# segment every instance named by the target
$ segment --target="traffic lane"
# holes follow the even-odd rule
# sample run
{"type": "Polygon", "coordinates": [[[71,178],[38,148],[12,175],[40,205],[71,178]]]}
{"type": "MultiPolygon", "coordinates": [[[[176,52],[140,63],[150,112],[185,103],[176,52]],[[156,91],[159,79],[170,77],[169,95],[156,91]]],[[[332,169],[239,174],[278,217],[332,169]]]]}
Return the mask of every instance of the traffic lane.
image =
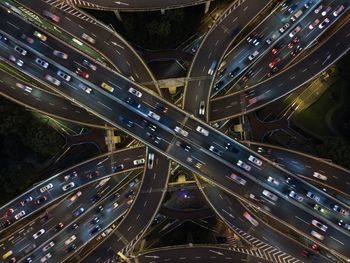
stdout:
{"type": "Polygon", "coordinates": [[[106,260],[111,257],[109,251],[119,251],[145,231],[151,223],[166,191],[166,187],[168,180],[170,168],[169,161],[167,158],[156,153],[152,149],[148,148],[147,152],[152,154],[154,154],[154,161],[153,168],[145,168],[142,182],[135,200],[130,210],[127,215],[119,225],[118,228],[118,239],[122,237],[122,239],[115,242],[116,238],[114,234],[94,250],[95,251],[82,260],[84,262],[92,262],[96,260],[96,255],[99,255],[98,262],[106,260]]]}
{"type": "MultiPolygon", "coordinates": [[[[39,14],[41,14],[43,10],[49,10],[60,15],[61,19],[59,24],[61,28],[66,30],[77,37],[84,41],[81,37],[82,32],[85,32],[89,35],[93,35],[97,36],[94,46],[115,64],[122,72],[125,76],[133,76],[135,80],[141,82],[145,81],[148,82],[152,82],[154,78],[153,78],[152,74],[146,65],[133,48],[122,38],[118,35],[109,31],[107,31],[106,26],[102,26],[99,24],[94,24],[83,20],[69,13],[56,8],[48,3],[40,1],[23,0],[20,5],[24,5],[39,14]]],[[[154,91],[158,92],[154,86],[151,86],[154,91]]]]}
{"type": "Polygon", "coordinates": [[[242,92],[242,95],[238,93],[214,99],[211,101],[210,116],[210,121],[215,121],[241,115],[261,107],[281,97],[286,95],[302,85],[324,70],[337,60],[349,49],[350,45],[348,39],[350,31],[350,22],[348,21],[331,37],[309,55],[284,71],[267,80],[255,85],[250,88],[255,93],[255,97],[262,96],[257,102],[249,105],[245,108],[240,109],[241,104],[231,104],[232,101],[240,101],[240,97],[243,96],[249,97],[248,91],[242,92]],[[270,87],[276,87],[271,92],[265,93],[272,88],[270,87]],[[233,107],[226,108],[229,104],[233,107]]]}
{"type": "MultiPolygon", "coordinates": [[[[87,0],[83,2],[102,9],[110,10],[108,9],[115,10],[126,10],[130,11],[143,10],[148,10],[167,9],[183,7],[193,5],[197,5],[206,2],[208,0],[156,0],[148,1],[142,0],[144,1],[136,0],[124,0],[123,2],[117,1],[112,2],[108,0],[101,0],[97,1],[93,0],[87,0]]],[[[85,4],[81,7],[87,7],[85,4]]],[[[79,6],[79,1],[76,5],[79,6]]]]}
{"type": "Polygon", "coordinates": [[[55,117],[91,126],[105,127],[105,125],[110,125],[101,119],[97,118],[86,110],[76,106],[59,96],[33,85],[27,84],[22,81],[20,81],[0,70],[0,82],[2,85],[2,89],[1,94],[6,97],[25,105],[25,106],[55,117]],[[15,83],[21,84],[31,88],[31,92],[25,91],[30,89],[28,89],[15,83]]]}
{"type": "MultiPolygon", "coordinates": [[[[202,261],[207,262],[232,262],[233,259],[235,263],[236,262],[265,263],[271,262],[258,257],[255,257],[253,253],[247,254],[243,252],[232,249],[221,248],[217,246],[197,246],[196,245],[187,247],[181,246],[177,247],[175,246],[167,248],[160,248],[155,251],[149,252],[146,251],[141,254],[137,255],[134,262],[145,262],[145,263],[170,261],[177,262],[182,262],[180,261],[197,263],[202,261]]],[[[247,252],[250,250],[246,250],[247,252]]]]}
{"type": "Polygon", "coordinates": [[[267,0],[259,1],[247,0],[243,2],[238,2],[238,6],[231,6],[218,18],[220,23],[217,23],[212,27],[203,41],[192,63],[190,70],[188,74],[189,78],[201,77],[204,76],[209,77],[208,85],[202,84],[203,80],[198,80],[188,81],[185,88],[184,101],[184,109],[189,112],[194,114],[198,110],[200,101],[205,101],[206,107],[207,109],[209,105],[207,103],[210,95],[209,93],[212,80],[212,76],[208,76],[208,71],[211,65],[214,60],[219,61],[224,54],[223,53],[227,48],[234,38],[232,34],[236,29],[245,27],[252,18],[270,2],[267,0]]]}
{"type": "MultiPolygon", "coordinates": [[[[255,228],[242,214],[247,210],[238,200],[229,196],[224,192],[207,184],[202,188],[204,193],[215,211],[230,225],[236,228],[240,229],[261,241],[259,243],[252,240],[249,242],[254,242],[256,247],[259,244],[258,248],[263,247],[265,242],[283,252],[287,253],[300,260],[305,261],[305,257],[301,257],[301,253],[304,249],[310,252],[314,252],[312,250],[306,247],[275,230],[272,226],[268,225],[263,222],[256,216],[253,213],[249,212],[260,224],[255,228]]],[[[329,260],[318,258],[319,262],[330,262],[329,260]]]]}

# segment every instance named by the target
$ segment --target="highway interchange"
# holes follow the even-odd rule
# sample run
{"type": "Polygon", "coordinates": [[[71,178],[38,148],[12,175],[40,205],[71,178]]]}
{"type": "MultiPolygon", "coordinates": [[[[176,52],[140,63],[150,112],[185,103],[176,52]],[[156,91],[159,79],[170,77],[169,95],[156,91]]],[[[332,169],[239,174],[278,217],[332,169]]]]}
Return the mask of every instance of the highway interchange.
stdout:
{"type": "MultiPolygon", "coordinates": [[[[302,235],[307,235],[321,246],[332,249],[333,254],[344,260],[350,257],[346,246],[349,242],[349,231],[340,225],[340,221],[349,223],[349,203],[345,199],[330,195],[299,176],[295,170],[286,169],[249,148],[217,131],[196,117],[202,117],[198,110],[201,99],[186,93],[184,105],[186,112],[172,105],[134,82],[134,80],[154,80],[146,66],[130,47],[124,57],[132,57],[140,75],[131,73],[135,66],[116,65],[114,70],[96,61],[68,43],[52,35],[52,31],[45,32],[47,39],[31,43],[22,35],[32,36],[35,31],[42,32],[42,29],[8,11],[9,5],[2,1],[1,16],[4,21],[1,28],[1,58],[3,62],[12,65],[50,90],[62,97],[85,109],[99,118],[117,127],[143,142],[153,151],[175,161],[192,171],[208,179],[221,189],[260,209],[262,201],[249,199],[248,193],[264,198],[263,212],[279,220],[302,235]],[[309,236],[312,231],[326,231],[310,225],[315,218],[327,225],[327,234],[322,239],[309,236]],[[52,54],[53,49],[68,54],[69,59],[63,59],[52,54]],[[290,195],[291,190],[303,196],[303,201],[294,200],[290,195]],[[244,187],[229,176],[233,173],[242,178],[244,187]],[[91,74],[89,79],[76,72],[78,67],[91,74]],[[307,197],[306,193],[310,191],[319,198],[317,202],[307,197]],[[95,69],[84,66],[84,60],[97,64],[95,69]],[[344,209],[344,215],[334,212],[334,205],[344,209]],[[100,87],[104,82],[114,89],[109,91],[100,87]],[[250,154],[255,156],[255,162],[247,161],[250,154]],[[315,205],[320,206],[324,209],[320,212],[315,210],[315,205]],[[270,197],[261,195],[265,191],[269,191],[270,197]],[[58,70],[67,75],[57,76],[58,70]],[[275,181],[269,181],[268,176],[273,176],[275,181]],[[238,166],[243,161],[245,169],[238,166]],[[198,127],[202,127],[202,132],[198,132],[198,127]],[[296,217],[290,217],[291,211],[296,217]],[[92,92],[86,93],[88,87],[92,92]],[[15,64],[11,58],[15,56],[15,64]]],[[[254,91],[242,96],[248,98],[266,93],[266,89],[272,86],[279,87],[278,91],[262,100],[260,107],[291,91],[315,76],[342,56],[349,49],[349,27],[347,21],[327,40],[305,58],[274,77],[254,86],[254,91]],[[313,66],[303,70],[305,63],[313,66]],[[292,78],[289,71],[298,72],[292,78]],[[337,49],[333,49],[336,38],[337,49]]],[[[148,217],[143,218],[144,222],[134,224],[138,226],[130,233],[131,225],[123,220],[114,237],[117,241],[114,250],[119,251],[129,244],[140,238],[139,234],[149,225],[155,215],[162,196],[162,191],[155,191],[155,196],[140,198],[142,193],[137,196],[137,200],[128,213],[131,218],[138,218],[139,210],[150,202],[153,206],[148,217]]],[[[217,118],[210,113],[205,121],[225,118],[237,114],[244,114],[247,110],[240,107],[241,94],[236,94],[208,103],[214,78],[207,77],[201,84],[205,88],[200,95],[206,102],[207,113],[215,111],[222,115],[217,118]],[[225,100],[237,104],[237,113],[227,108],[225,100]],[[223,108],[217,111],[216,104],[223,108]]],[[[63,178],[58,181],[54,176],[46,205],[65,194],[70,193],[89,182],[102,178],[101,174],[108,176],[116,171],[116,166],[124,172],[135,165],[127,163],[142,158],[145,154],[124,152],[134,158],[120,164],[106,164],[108,168],[88,178],[85,172],[83,181],[75,179],[71,190],[61,190],[63,178]]],[[[166,158],[158,156],[156,160],[164,159],[158,167],[145,169],[140,190],[144,186],[151,194],[153,189],[162,189],[166,187],[167,179],[155,182],[145,180],[150,169],[159,169],[156,174],[163,174],[163,178],[167,178],[169,163],[166,158]]],[[[210,38],[217,28],[227,28],[223,18],[210,31],[197,52],[192,68],[203,66],[197,76],[206,75],[213,59],[210,54],[203,62],[199,62],[201,49],[210,38]]],[[[261,2],[261,6],[256,5],[256,10],[247,9],[249,1],[242,1],[241,5],[235,5],[227,10],[228,17],[236,11],[249,10],[250,16],[245,16],[241,23],[248,23],[267,3],[261,2]]],[[[39,251],[36,245],[26,253],[21,242],[18,247],[12,249],[17,259],[26,259],[28,253],[37,261],[45,256],[45,251],[39,251]]],[[[13,218],[20,212],[19,201],[29,194],[27,192],[1,208],[3,215],[11,208],[16,211],[5,219],[18,223],[22,220],[13,218]]],[[[55,237],[54,242],[59,249],[65,246],[65,239],[74,232],[66,230],[55,237]]],[[[126,206],[121,206],[124,210],[110,216],[108,221],[104,218],[102,230],[98,229],[92,236],[103,230],[126,211],[126,206]]],[[[75,246],[81,246],[92,237],[86,234],[89,230],[79,228],[80,241],[75,246]]],[[[31,190],[36,200],[40,198],[39,190],[51,181],[44,181],[31,190]]],[[[36,1],[23,1],[23,5],[35,12],[36,1]]],[[[67,257],[62,254],[53,253],[48,256],[57,262],[67,257]]],[[[26,216],[40,207],[33,204],[26,208],[26,216]]],[[[228,47],[234,36],[227,33],[224,47],[228,47]]],[[[76,28],[69,33],[76,32],[77,28],[71,19],[70,25],[61,25],[66,28],[76,28]]],[[[87,214],[78,219],[83,222],[91,220],[91,214],[87,214]]],[[[189,86],[197,82],[190,82],[184,91],[195,92],[189,86]]],[[[113,188],[120,183],[112,180],[109,187],[113,188]]],[[[217,51],[218,61],[225,55],[217,51]]],[[[116,201],[107,199],[105,206],[116,201]]],[[[10,243],[4,243],[3,246],[10,250],[10,243]]],[[[66,250],[68,255],[76,249],[66,250]]],[[[115,65],[112,55],[110,65],[115,65]]],[[[107,40],[102,46],[110,46],[107,40]]],[[[150,155],[146,154],[146,166],[150,155]]],[[[309,34],[310,39],[317,36],[309,34]]],[[[84,166],[90,174],[94,173],[84,166]]],[[[340,1],[331,4],[339,5],[340,1]]],[[[95,45],[96,51],[101,48],[95,45]]],[[[51,242],[46,236],[45,241],[51,242]]]]}

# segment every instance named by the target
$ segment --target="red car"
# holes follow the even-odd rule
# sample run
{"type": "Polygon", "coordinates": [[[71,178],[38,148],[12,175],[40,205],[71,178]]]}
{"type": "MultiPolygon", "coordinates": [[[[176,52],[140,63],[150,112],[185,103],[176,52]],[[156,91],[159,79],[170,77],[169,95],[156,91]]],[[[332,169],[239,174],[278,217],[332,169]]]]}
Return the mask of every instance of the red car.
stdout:
{"type": "Polygon", "coordinates": [[[89,74],[88,73],[84,71],[79,68],[77,68],[76,73],[86,79],[90,78],[89,77],[89,74]]]}
{"type": "Polygon", "coordinates": [[[269,63],[269,66],[270,68],[274,68],[280,60],[281,59],[277,57],[277,58],[269,63]]]}
{"type": "Polygon", "coordinates": [[[14,209],[10,208],[5,212],[5,213],[3,217],[4,218],[8,218],[14,211],[14,209]]]}
{"type": "Polygon", "coordinates": [[[99,171],[95,171],[95,172],[90,173],[86,176],[89,180],[90,179],[94,177],[99,176],[99,171]]]}
{"type": "Polygon", "coordinates": [[[272,54],[276,55],[274,54],[278,54],[276,53],[280,50],[279,49],[275,47],[271,50],[272,54]]]}

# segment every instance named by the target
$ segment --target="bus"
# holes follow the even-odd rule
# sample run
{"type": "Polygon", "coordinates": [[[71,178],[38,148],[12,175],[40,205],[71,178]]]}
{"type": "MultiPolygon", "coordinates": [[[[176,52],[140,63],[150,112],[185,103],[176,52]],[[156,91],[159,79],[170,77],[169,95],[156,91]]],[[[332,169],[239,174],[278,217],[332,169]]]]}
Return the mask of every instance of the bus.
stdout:
{"type": "Polygon", "coordinates": [[[101,84],[101,87],[111,92],[115,91],[114,90],[114,88],[108,84],[104,82],[101,84]]]}

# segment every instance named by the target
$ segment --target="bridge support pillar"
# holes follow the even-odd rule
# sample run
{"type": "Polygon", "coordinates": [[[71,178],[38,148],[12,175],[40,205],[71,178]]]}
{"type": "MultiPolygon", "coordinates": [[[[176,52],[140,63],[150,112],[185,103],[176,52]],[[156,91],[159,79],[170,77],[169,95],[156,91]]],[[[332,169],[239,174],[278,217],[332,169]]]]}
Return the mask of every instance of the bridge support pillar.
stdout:
{"type": "Polygon", "coordinates": [[[114,13],[118,20],[121,21],[122,21],[122,19],[119,11],[118,10],[114,10],[114,13]]]}
{"type": "Polygon", "coordinates": [[[205,4],[205,11],[204,12],[205,14],[208,13],[210,6],[210,1],[207,1],[205,4]]]}
{"type": "Polygon", "coordinates": [[[165,9],[161,9],[161,14],[164,15],[165,13],[165,9]]]}

